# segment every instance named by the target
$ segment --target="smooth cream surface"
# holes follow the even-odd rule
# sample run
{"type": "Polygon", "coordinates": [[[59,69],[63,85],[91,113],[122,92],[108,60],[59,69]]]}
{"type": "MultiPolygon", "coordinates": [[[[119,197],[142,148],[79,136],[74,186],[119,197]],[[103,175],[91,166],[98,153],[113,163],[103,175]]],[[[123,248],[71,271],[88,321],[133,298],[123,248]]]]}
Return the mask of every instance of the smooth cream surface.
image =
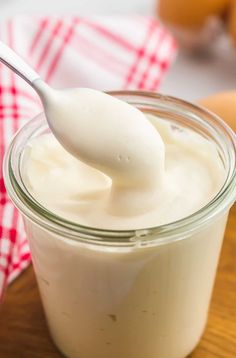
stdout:
{"type": "Polygon", "coordinates": [[[88,165],[79,160],[79,155],[73,156],[62,147],[52,134],[46,134],[32,140],[27,147],[25,153],[25,181],[30,192],[43,206],[60,216],[83,225],[106,229],[138,229],[170,223],[194,213],[208,203],[217,193],[223,184],[225,175],[223,166],[215,146],[206,139],[190,130],[171,125],[171,123],[151,115],[141,117],[140,122],[143,127],[143,134],[139,142],[130,142],[128,138],[132,138],[132,131],[136,131],[137,139],[142,133],[135,127],[135,114],[130,125],[129,118],[122,122],[123,128],[118,130],[109,128],[109,133],[111,148],[106,143],[107,132],[105,127],[101,128],[97,125],[97,133],[94,127],[91,137],[89,131],[82,139],[93,156],[98,151],[98,159],[107,156],[106,167],[103,171],[101,166],[91,167],[92,162],[88,160],[88,165]],[[127,138],[120,137],[117,143],[117,135],[123,131],[127,138]],[[93,143],[96,133],[100,137],[93,143]],[[149,152],[146,152],[146,144],[149,152]],[[122,174],[120,177],[120,167],[122,174]],[[96,143],[101,142],[100,146],[96,143]]]}
{"type": "Polygon", "coordinates": [[[76,158],[108,175],[112,180],[111,191],[106,210],[115,215],[124,215],[143,213],[154,207],[158,193],[163,181],[165,151],[163,142],[159,134],[146,118],[144,114],[135,107],[115,97],[96,90],[85,88],[78,88],[59,91],[53,90],[41,81],[39,86],[44,86],[44,102],[46,118],[53,134],[66,150],[76,158]],[[142,197],[142,205],[137,204],[142,197]]]}

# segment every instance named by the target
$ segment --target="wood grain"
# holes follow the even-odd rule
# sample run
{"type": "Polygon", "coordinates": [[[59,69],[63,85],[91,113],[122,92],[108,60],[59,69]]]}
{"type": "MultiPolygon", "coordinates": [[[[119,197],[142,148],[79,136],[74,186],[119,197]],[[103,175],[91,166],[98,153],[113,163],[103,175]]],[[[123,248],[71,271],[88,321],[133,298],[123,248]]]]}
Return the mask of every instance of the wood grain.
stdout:
{"type": "MultiPolygon", "coordinates": [[[[30,267],[8,288],[4,303],[0,311],[0,358],[58,358],[62,356],[54,346],[49,336],[32,267],[30,267]]],[[[232,209],[230,215],[224,242],[211,305],[208,323],[206,330],[199,345],[191,355],[191,358],[236,358],[236,204],[232,209]]]]}

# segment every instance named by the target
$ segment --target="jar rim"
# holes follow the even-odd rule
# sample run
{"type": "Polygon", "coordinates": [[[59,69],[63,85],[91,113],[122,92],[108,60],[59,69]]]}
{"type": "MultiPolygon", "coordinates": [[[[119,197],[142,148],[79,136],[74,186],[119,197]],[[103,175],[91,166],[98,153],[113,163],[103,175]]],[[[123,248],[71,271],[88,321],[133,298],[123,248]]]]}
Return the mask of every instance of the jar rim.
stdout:
{"type": "MultiPolygon", "coordinates": [[[[192,232],[201,227],[218,214],[229,208],[236,198],[236,137],[233,131],[224,121],[214,114],[207,110],[199,106],[177,98],[152,92],[136,91],[109,91],[108,93],[126,101],[134,105],[143,106],[147,104],[151,106],[156,106],[164,111],[173,111],[181,114],[193,122],[198,122],[199,125],[204,126],[213,132],[217,139],[223,143],[225,153],[228,157],[229,168],[225,182],[215,197],[203,207],[194,213],[188,216],[168,224],[140,229],[124,230],[112,230],[95,228],[81,225],[65,219],[53,213],[44,207],[31,196],[23,183],[21,176],[17,178],[13,166],[15,152],[15,148],[19,143],[23,134],[26,129],[38,122],[42,113],[35,117],[21,128],[14,137],[5,155],[3,166],[3,171],[5,183],[8,193],[17,208],[32,221],[48,230],[60,235],[68,239],[90,242],[94,244],[113,246],[121,245],[128,246],[136,244],[146,245],[151,242],[156,245],[178,240],[182,240],[192,232]]],[[[25,146],[21,146],[22,153],[25,146]]],[[[34,132],[42,126],[41,124],[34,132]]]]}

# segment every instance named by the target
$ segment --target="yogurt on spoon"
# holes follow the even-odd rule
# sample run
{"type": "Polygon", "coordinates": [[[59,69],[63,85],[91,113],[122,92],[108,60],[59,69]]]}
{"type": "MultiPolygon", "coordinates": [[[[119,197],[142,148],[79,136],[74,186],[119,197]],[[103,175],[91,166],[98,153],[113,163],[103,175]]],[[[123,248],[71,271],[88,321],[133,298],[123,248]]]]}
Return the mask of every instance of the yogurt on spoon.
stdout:
{"type": "Polygon", "coordinates": [[[67,219],[76,221],[81,224],[109,229],[140,228],[165,224],[190,215],[205,205],[216,195],[224,181],[224,171],[216,149],[207,139],[189,130],[173,129],[170,123],[149,119],[139,110],[128,104],[101,92],[83,88],[60,91],[53,89],[40,79],[39,75],[8,47],[0,42],[0,60],[18,74],[36,90],[43,103],[47,120],[53,134],[65,149],[62,151],[55,140],[53,147],[48,143],[54,140],[48,137],[46,142],[39,139],[32,144],[28,159],[25,164],[29,189],[37,200],[47,208],[67,219]],[[73,157],[68,157],[69,152],[73,157]],[[52,187],[48,186],[51,181],[52,187]]]}
{"type": "Polygon", "coordinates": [[[45,83],[33,69],[9,47],[0,41],[0,60],[33,87],[41,98],[49,125],[54,135],[67,151],[78,159],[108,175],[112,180],[110,196],[106,205],[108,211],[116,215],[126,215],[143,212],[153,207],[157,196],[158,188],[162,185],[164,168],[164,145],[159,135],[141,112],[129,105],[104,93],[90,89],[81,88],[61,91],[55,90],[45,83]]]}
{"type": "Polygon", "coordinates": [[[53,91],[44,82],[40,81],[36,84],[38,89],[42,91],[42,96],[46,115],[50,128],[57,139],[66,150],[76,158],[90,166],[97,169],[110,177],[112,181],[111,190],[106,209],[114,215],[133,215],[148,211],[155,206],[158,193],[163,184],[165,149],[163,141],[158,132],[141,111],[125,102],[102,92],[86,88],[70,89],[63,91],[53,91]]]}

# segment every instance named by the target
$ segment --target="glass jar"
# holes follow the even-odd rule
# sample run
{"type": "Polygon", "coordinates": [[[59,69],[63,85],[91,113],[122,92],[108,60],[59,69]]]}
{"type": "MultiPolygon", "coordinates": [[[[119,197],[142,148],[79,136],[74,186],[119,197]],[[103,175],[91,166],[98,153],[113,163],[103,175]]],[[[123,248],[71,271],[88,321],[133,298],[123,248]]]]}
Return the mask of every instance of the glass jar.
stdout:
{"type": "Polygon", "coordinates": [[[50,331],[55,344],[69,358],[182,358],[187,356],[197,344],[203,332],[206,323],[209,304],[228,213],[236,197],[235,158],[236,141],[234,133],[218,118],[203,109],[178,99],[147,92],[111,92],[115,96],[126,101],[147,113],[158,116],[184,128],[190,128],[214,143],[226,172],[226,180],[216,197],[199,211],[183,219],[167,225],[139,230],[118,231],[112,230],[103,230],[82,226],[64,219],[49,211],[35,200],[27,190],[22,173],[24,148],[29,140],[49,131],[44,115],[40,114],[20,130],[13,140],[6,155],[4,169],[7,190],[14,203],[22,213],[31,250],[34,267],[50,331]]]}

